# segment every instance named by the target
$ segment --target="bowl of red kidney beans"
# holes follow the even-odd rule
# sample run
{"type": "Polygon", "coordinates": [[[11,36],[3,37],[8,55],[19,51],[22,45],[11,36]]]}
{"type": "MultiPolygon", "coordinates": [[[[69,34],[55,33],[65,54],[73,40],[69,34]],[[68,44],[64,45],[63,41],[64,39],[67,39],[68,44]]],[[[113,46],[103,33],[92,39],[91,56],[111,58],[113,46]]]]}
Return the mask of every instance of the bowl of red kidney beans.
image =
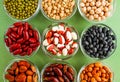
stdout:
{"type": "Polygon", "coordinates": [[[16,22],[8,28],[4,36],[5,45],[8,50],[13,56],[22,57],[28,57],[34,54],[36,53],[34,52],[37,52],[40,46],[40,44],[41,40],[39,31],[27,22],[16,22]]]}
{"type": "Polygon", "coordinates": [[[51,25],[43,31],[42,42],[42,48],[46,55],[47,55],[53,58],[54,59],[62,60],[67,59],[75,55],[78,50],[79,46],[78,47],[79,43],[79,36],[77,30],[72,26],[66,23],[61,22],[59,23],[55,23],[51,25]]]}
{"type": "Polygon", "coordinates": [[[91,26],[88,28],[87,28],[82,32],[80,42],[80,46],[82,51],[84,55],[90,58],[99,59],[104,59],[110,57],[114,52],[116,48],[117,41],[116,36],[113,30],[108,26],[104,24],[100,23],[96,24],[95,24],[91,26]]]}

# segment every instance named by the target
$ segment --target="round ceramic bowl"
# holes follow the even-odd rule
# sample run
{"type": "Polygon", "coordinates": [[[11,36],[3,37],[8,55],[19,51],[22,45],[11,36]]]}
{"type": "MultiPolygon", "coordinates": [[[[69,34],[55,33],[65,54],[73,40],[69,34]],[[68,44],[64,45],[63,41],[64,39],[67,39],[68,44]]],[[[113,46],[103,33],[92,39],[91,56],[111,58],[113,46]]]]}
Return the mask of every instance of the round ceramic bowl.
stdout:
{"type": "MultiPolygon", "coordinates": [[[[14,61],[13,59],[5,69],[3,76],[4,82],[11,82],[4,77],[7,77],[8,79],[7,75],[5,74],[8,74],[8,70],[10,73],[10,69],[13,64],[17,62],[23,61],[27,62],[32,66],[34,66],[34,70],[37,72],[34,72],[34,75],[36,75],[37,79],[38,80],[34,82],[40,82],[40,73],[36,65],[34,64],[30,61],[23,59],[14,59],[14,61]]],[[[8,78],[10,79],[11,79],[13,78],[8,78]]],[[[14,66],[13,69],[15,68],[14,66]]],[[[32,68],[31,67],[31,69],[32,69],[32,68]]],[[[17,71],[16,72],[17,74],[17,71]]],[[[17,78],[17,77],[16,76],[16,78],[17,78]]],[[[27,78],[26,79],[27,81],[27,78]]]]}
{"type": "Polygon", "coordinates": [[[41,11],[45,18],[51,21],[56,22],[62,22],[71,18],[76,12],[77,8],[77,4],[78,0],[73,0],[75,1],[75,5],[73,11],[70,15],[63,19],[61,19],[59,20],[48,17],[48,16],[44,10],[43,11],[42,2],[44,0],[41,0],[41,4],[40,2],[41,7],[41,11]]]}
{"type": "MultiPolygon", "coordinates": [[[[42,38],[42,42],[45,42],[44,41],[46,38],[45,37],[48,31],[53,29],[52,28],[52,27],[57,26],[60,24],[64,24],[66,28],[67,26],[69,28],[73,31],[71,32],[75,32],[77,36],[77,39],[73,41],[76,42],[79,46],[79,36],[77,30],[72,26],[66,23],[61,22],[59,23],[55,23],[50,25],[43,31],[42,38]]],[[[43,45],[43,43],[42,44],[42,48],[45,54],[47,55],[53,59],[58,60],[65,60],[70,58],[74,56],[77,52],[79,48],[80,47],[75,48],[73,53],[72,54],[68,54],[65,56],[62,54],[61,56],[55,55],[48,51],[46,46],[43,45]]],[[[58,48],[57,45],[56,47],[58,48]]]]}
{"type": "MultiPolygon", "coordinates": [[[[20,58],[24,58],[24,57],[30,57],[36,54],[39,49],[41,44],[41,36],[40,33],[37,28],[34,27],[34,25],[32,25],[30,23],[28,23],[31,26],[33,30],[36,30],[38,34],[38,38],[39,38],[39,45],[36,48],[34,48],[34,50],[32,50],[32,53],[29,55],[23,53],[23,55],[17,54],[15,55],[13,54],[13,51],[10,50],[10,46],[7,45],[7,43],[9,43],[9,41],[8,42],[5,41],[5,39],[7,39],[8,38],[8,35],[6,33],[11,30],[11,28],[13,28],[14,27],[14,25],[10,25],[6,32],[5,33],[4,35],[5,46],[7,50],[10,52],[10,55],[14,56],[14,57],[20,57],[20,58]]],[[[23,48],[27,48],[28,46],[32,48],[35,47],[36,45],[34,45],[34,43],[33,43],[33,46],[32,45],[30,46],[30,44],[32,44],[32,43],[29,43],[29,44],[25,44],[26,45],[25,47],[23,46],[23,43],[22,44],[20,43],[22,46],[21,47],[23,46],[23,48],[22,48],[23,49],[23,48]]],[[[12,43],[19,43],[17,41],[14,41],[12,40],[12,37],[11,38],[12,43]]],[[[23,34],[21,38],[24,38],[23,34]]],[[[21,23],[25,23],[25,22],[21,22],[21,23]]],[[[13,35],[9,35],[9,37],[13,35]]],[[[12,29],[12,32],[14,29],[12,29]]],[[[16,34],[19,34],[16,32],[16,34]]],[[[16,21],[15,23],[17,23],[16,21]]],[[[23,41],[25,40],[23,39],[23,41]]],[[[13,37],[14,38],[14,37],[13,37]]]]}
{"type": "MultiPolygon", "coordinates": [[[[80,78],[82,78],[86,81],[85,77],[82,75],[82,73],[85,74],[83,73],[88,74],[84,71],[88,69],[86,68],[93,65],[90,64],[92,64],[96,65],[94,64],[99,62],[93,62],[95,63],[90,63],[82,66],[80,70],[79,71],[77,79],[77,82],[82,82],[82,79],[80,78]]],[[[114,74],[109,66],[101,62],[98,63],[102,64],[103,68],[107,69],[107,72],[108,70],[111,78],[109,79],[110,80],[106,82],[113,82],[114,74]]],[[[95,73],[99,73],[94,71],[98,69],[93,69],[94,74],[95,73]]],[[[94,80],[96,81],[96,77],[97,76],[93,76],[92,74],[93,78],[95,78],[94,80]]],[[[105,82],[103,80],[105,79],[101,78],[99,78],[103,81],[101,82],[105,82]]],[[[101,72],[101,75],[105,74],[101,71],[98,72],[101,72]]],[[[89,72],[91,70],[89,67],[89,72]]],[[[106,77],[107,77],[107,76],[106,75],[106,77]]],[[[87,80],[88,80],[88,79],[87,78],[87,80]]]]}
{"type": "Polygon", "coordinates": [[[16,21],[27,21],[34,17],[38,14],[40,7],[40,0],[38,0],[38,4],[36,9],[34,13],[30,16],[28,18],[22,19],[17,18],[11,15],[6,8],[5,3],[4,1],[6,0],[3,0],[3,4],[4,10],[8,16],[12,19],[16,21]]]}
{"type": "Polygon", "coordinates": [[[83,12],[81,6],[80,8],[80,4],[82,0],[78,0],[77,7],[78,5],[78,10],[82,17],[89,22],[94,23],[99,23],[97,22],[101,23],[99,22],[104,22],[111,17],[112,17],[113,13],[114,14],[116,6],[116,0],[112,0],[111,6],[112,5],[113,6],[112,10],[108,11],[110,12],[110,15],[104,19],[100,20],[101,21],[97,20],[90,20],[83,12]]]}
{"type": "MultiPolygon", "coordinates": [[[[51,68],[49,69],[50,65],[51,66],[54,68],[52,69],[53,71],[55,66],[55,69],[57,65],[58,67],[57,66],[58,70],[60,67],[60,70],[62,66],[64,70],[65,70],[67,66],[67,71],[68,69],[72,69],[72,71],[70,72],[68,72],[72,74],[73,72],[73,76],[74,78],[72,82],[76,82],[77,80],[77,73],[74,67],[71,65],[63,61],[54,61],[54,62],[46,64],[42,70],[41,73],[41,82],[47,82],[45,81],[46,77],[47,76],[44,76],[46,70],[49,70],[49,72],[51,68]],[[63,67],[63,65],[64,65],[64,66],[63,67]]],[[[48,78],[50,82],[51,80],[51,82],[55,80],[52,79],[51,78],[51,77],[54,78],[56,78],[58,81],[60,78],[58,79],[57,75],[55,75],[56,77],[53,76],[49,76],[48,78]],[[50,78],[50,79],[49,79],[49,78],[50,78]]],[[[68,77],[66,74],[62,74],[61,78],[64,79],[65,77],[67,80],[68,81],[69,80],[71,82],[69,78],[68,80],[68,77]]],[[[63,73],[63,72],[62,71],[62,73],[63,73]]],[[[48,74],[48,73],[47,72],[47,74],[48,74]]]]}
{"type": "MultiPolygon", "coordinates": [[[[117,42],[116,35],[114,31],[108,26],[104,24],[100,23],[99,23],[89,26],[83,30],[82,34],[81,35],[80,41],[79,42],[82,53],[88,58],[96,60],[101,60],[109,58],[115,51],[117,46],[117,42]],[[87,32],[92,26],[100,26],[100,28],[106,27],[107,28],[111,30],[112,31],[112,35],[114,35],[115,36],[115,40],[112,42],[115,44],[115,48],[113,49],[112,50],[109,54],[109,55],[103,58],[95,57],[91,57],[89,53],[87,53],[87,52],[83,46],[82,41],[84,36],[87,32]]],[[[88,44],[88,46],[89,46],[89,45],[88,44]]]]}

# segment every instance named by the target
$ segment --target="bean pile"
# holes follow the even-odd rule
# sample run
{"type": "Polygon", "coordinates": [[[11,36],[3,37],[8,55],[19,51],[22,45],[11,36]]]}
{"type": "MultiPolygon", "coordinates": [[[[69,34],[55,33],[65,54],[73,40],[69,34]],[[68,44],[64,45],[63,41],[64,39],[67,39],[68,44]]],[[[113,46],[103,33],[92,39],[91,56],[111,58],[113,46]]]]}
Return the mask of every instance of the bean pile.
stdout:
{"type": "Polygon", "coordinates": [[[116,39],[115,35],[111,29],[107,26],[102,24],[97,24],[92,26],[84,33],[83,34],[81,43],[84,50],[87,54],[88,55],[91,57],[95,58],[99,58],[102,59],[107,57],[110,56],[115,49],[116,45],[116,39]]]}
{"type": "Polygon", "coordinates": [[[30,17],[35,13],[38,6],[38,0],[4,0],[4,5],[6,9],[9,14],[10,15],[14,18],[20,20],[26,19],[30,17]]]}
{"type": "Polygon", "coordinates": [[[5,78],[10,82],[38,82],[38,75],[37,70],[34,65],[33,65],[27,61],[23,60],[19,60],[21,61],[15,62],[13,63],[9,69],[7,69],[7,74],[5,74],[5,78]]]}
{"type": "Polygon", "coordinates": [[[75,0],[42,0],[42,8],[45,14],[50,18],[57,20],[62,20],[68,17],[73,13],[75,6],[75,0]]]}
{"type": "Polygon", "coordinates": [[[80,4],[80,8],[83,14],[90,20],[100,21],[105,19],[111,15],[111,11],[113,10],[113,5],[112,4],[113,0],[81,0],[80,4]]]}
{"type": "Polygon", "coordinates": [[[43,77],[43,82],[75,82],[75,72],[72,67],[71,67],[66,64],[60,64],[57,63],[53,64],[49,65],[51,66],[46,67],[44,73],[43,72],[43,76],[42,79],[43,77]]]}
{"type": "Polygon", "coordinates": [[[8,29],[5,35],[5,39],[4,40],[6,44],[6,45],[9,49],[10,52],[14,55],[27,56],[25,55],[29,56],[33,53],[32,52],[36,50],[40,45],[39,35],[37,30],[34,30],[30,24],[27,23],[29,22],[23,22],[25,23],[21,22],[17,22],[13,24],[14,25],[9,28],[8,29]]]}
{"type": "Polygon", "coordinates": [[[72,54],[76,51],[78,47],[78,43],[77,42],[78,36],[75,30],[72,30],[74,29],[70,27],[63,23],[59,23],[61,24],[58,24],[54,26],[51,27],[47,32],[44,37],[45,37],[44,41],[43,42],[43,46],[45,46],[47,51],[51,53],[52,55],[59,56],[67,56],[72,54]]]}
{"type": "Polygon", "coordinates": [[[112,73],[109,68],[103,65],[99,62],[94,63],[90,64],[83,69],[81,73],[79,79],[80,77],[80,81],[78,82],[112,82],[112,77],[113,79],[112,73]]]}

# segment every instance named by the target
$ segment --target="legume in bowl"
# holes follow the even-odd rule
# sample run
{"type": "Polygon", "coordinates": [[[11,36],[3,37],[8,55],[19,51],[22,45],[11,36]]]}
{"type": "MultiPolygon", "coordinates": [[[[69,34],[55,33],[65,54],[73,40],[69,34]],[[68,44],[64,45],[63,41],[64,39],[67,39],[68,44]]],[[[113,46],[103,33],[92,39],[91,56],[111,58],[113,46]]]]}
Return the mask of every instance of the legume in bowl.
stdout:
{"type": "Polygon", "coordinates": [[[39,11],[40,5],[40,0],[3,0],[3,3],[4,9],[8,16],[13,19],[17,21],[26,21],[30,19],[36,15],[39,11]]]}

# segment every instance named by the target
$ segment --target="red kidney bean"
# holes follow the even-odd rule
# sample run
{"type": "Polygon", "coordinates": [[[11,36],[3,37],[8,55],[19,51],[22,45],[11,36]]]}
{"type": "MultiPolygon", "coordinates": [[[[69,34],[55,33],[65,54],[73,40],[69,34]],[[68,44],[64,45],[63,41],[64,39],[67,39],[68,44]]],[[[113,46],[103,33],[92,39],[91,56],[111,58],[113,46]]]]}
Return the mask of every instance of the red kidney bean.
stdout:
{"type": "Polygon", "coordinates": [[[11,27],[10,29],[9,27],[6,34],[6,36],[10,35],[10,34],[12,31],[11,27]]]}
{"type": "Polygon", "coordinates": [[[38,42],[39,38],[39,35],[37,31],[35,30],[33,31],[34,37],[38,42]]]}
{"type": "Polygon", "coordinates": [[[32,48],[28,48],[27,53],[27,55],[30,55],[32,52],[32,48]]]}
{"type": "Polygon", "coordinates": [[[36,39],[35,38],[31,38],[30,37],[29,42],[34,43],[36,42],[36,39]]]}
{"type": "Polygon", "coordinates": [[[24,24],[25,31],[26,30],[30,29],[29,28],[29,25],[26,21],[24,24]]]}
{"type": "Polygon", "coordinates": [[[27,55],[31,55],[33,51],[35,51],[40,44],[39,39],[39,35],[37,31],[33,29],[32,28],[31,24],[30,26],[29,23],[25,22],[26,23],[21,22],[17,22],[13,24],[14,26],[9,28],[6,33],[5,36],[7,36],[4,40],[6,44],[6,46],[10,47],[9,48],[9,50],[12,54],[13,52],[13,55],[19,55],[23,56],[27,55]]]}
{"type": "Polygon", "coordinates": [[[23,23],[21,22],[17,22],[13,24],[16,28],[17,27],[23,25],[23,23]]]}
{"type": "Polygon", "coordinates": [[[22,51],[22,49],[18,49],[14,51],[13,54],[16,55],[21,53],[22,51]]]}
{"type": "Polygon", "coordinates": [[[29,32],[29,36],[32,37],[33,35],[33,31],[31,30],[27,31],[29,32]]]}
{"type": "Polygon", "coordinates": [[[13,50],[18,49],[22,46],[21,45],[17,43],[10,46],[10,51],[15,51],[13,50]]]}
{"type": "Polygon", "coordinates": [[[67,72],[66,71],[66,76],[71,80],[73,80],[73,77],[71,73],[67,72]]]}
{"type": "Polygon", "coordinates": [[[24,43],[26,41],[22,38],[21,38],[16,41],[19,43],[24,43]]]}
{"type": "Polygon", "coordinates": [[[55,77],[46,77],[45,79],[46,81],[55,82],[59,82],[59,80],[55,77]]]}
{"type": "Polygon", "coordinates": [[[19,34],[18,36],[15,32],[12,32],[11,35],[12,36],[15,38],[19,38],[19,34]]]}
{"type": "Polygon", "coordinates": [[[10,47],[9,46],[8,38],[4,39],[5,43],[6,41],[6,46],[10,47]]]}
{"type": "Polygon", "coordinates": [[[23,26],[19,26],[18,29],[18,35],[22,35],[23,30],[23,26]]]}
{"type": "Polygon", "coordinates": [[[16,41],[16,40],[13,36],[9,35],[8,36],[11,40],[16,41]]]}
{"type": "Polygon", "coordinates": [[[29,35],[27,30],[24,30],[23,33],[24,39],[27,40],[29,39],[29,35]]]}
{"type": "Polygon", "coordinates": [[[17,27],[12,27],[14,28],[10,28],[15,32],[17,31],[17,27]]]}

